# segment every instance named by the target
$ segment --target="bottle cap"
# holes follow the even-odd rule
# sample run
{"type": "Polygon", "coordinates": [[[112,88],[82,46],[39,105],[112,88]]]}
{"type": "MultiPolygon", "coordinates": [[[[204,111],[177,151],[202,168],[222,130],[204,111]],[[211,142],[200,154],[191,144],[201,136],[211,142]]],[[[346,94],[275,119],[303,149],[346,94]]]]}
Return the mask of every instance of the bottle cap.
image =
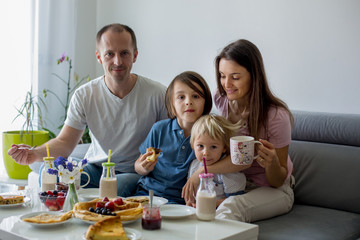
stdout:
{"type": "Polygon", "coordinates": [[[56,159],[53,157],[45,157],[44,156],[43,161],[53,161],[56,159]]]}
{"type": "Polygon", "coordinates": [[[214,178],[214,174],[212,173],[201,173],[200,175],[199,173],[199,178],[214,178]]]}
{"type": "Polygon", "coordinates": [[[115,164],[114,162],[106,162],[102,163],[102,166],[108,167],[112,167],[116,165],[115,164]]]}

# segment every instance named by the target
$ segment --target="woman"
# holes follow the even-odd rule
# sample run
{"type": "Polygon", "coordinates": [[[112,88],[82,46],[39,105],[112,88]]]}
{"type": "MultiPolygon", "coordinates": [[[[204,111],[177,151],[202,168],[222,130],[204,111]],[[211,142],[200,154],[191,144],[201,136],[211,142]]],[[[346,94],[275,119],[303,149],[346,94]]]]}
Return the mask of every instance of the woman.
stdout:
{"type": "MultiPolygon", "coordinates": [[[[245,166],[232,164],[230,156],[208,167],[208,171],[215,173],[225,173],[243,171],[247,178],[246,193],[242,195],[232,196],[226,199],[217,209],[217,218],[235,219],[242,221],[251,222],[272,217],[286,213],[290,210],[293,204],[294,195],[290,183],[292,168],[292,163],[288,155],[288,148],[291,141],[291,127],[293,118],[286,104],[272,94],[268,85],[261,54],[257,47],[249,41],[241,39],[232,43],[225,47],[215,60],[217,87],[214,97],[214,103],[222,115],[233,123],[244,121],[246,126],[240,130],[237,135],[250,135],[264,144],[258,147],[258,158],[250,165],[245,166]]],[[[198,174],[202,172],[203,167],[191,176],[183,189],[183,196],[187,202],[191,202],[192,195],[198,184],[198,174]]]]}

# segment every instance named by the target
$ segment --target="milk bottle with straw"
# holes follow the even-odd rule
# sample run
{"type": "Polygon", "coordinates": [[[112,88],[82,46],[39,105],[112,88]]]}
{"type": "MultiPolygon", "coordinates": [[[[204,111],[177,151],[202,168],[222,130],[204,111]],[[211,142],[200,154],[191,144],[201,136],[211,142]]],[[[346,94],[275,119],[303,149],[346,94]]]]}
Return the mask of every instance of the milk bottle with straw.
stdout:
{"type": "Polygon", "coordinates": [[[216,206],[216,193],[214,189],[214,185],[213,181],[214,175],[211,173],[207,173],[205,158],[203,159],[204,169],[205,173],[199,174],[200,182],[199,188],[198,188],[196,196],[196,215],[199,220],[212,220],[215,218],[216,206]]]}
{"type": "Polygon", "coordinates": [[[57,181],[57,175],[51,174],[48,173],[48,169],[52,169],[53,168],[53,164],[55,159],[52,157],[50,157],[49,147],[47,143],[46,145],[47,155],[48,156],[43,158],[44,164],[44,166],[41,172],[41,181],[41,191],[55,190],[55,188],[57,181]]]}
{"type": "Polygon", "coordinates": [[[109,198],[116,198],[117,196],[117,179],[115,173],[115,164],[114,162],[110,162],[111,154],[111,150],[109,150],[108,161],[109,162],[103,163],[102,164],[103,168],[102,175],[100,179],[100,194],[99,192],[100,198],[108,197],[109,198]]]}

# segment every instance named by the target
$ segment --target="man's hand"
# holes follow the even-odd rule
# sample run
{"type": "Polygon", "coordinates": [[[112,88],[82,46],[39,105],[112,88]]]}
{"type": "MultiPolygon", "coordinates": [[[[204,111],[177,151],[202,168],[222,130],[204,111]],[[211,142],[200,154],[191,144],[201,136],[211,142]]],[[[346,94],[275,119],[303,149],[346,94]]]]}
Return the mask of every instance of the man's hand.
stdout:
{"type": "Polygon", "coordinates": [[[16,145],[14,143],[8,151],[8,155],[12,157],[18,164],[24,165],[28,165],[33,163],[37,161],[41,161],[41,156],[37,155],[36,150],[37,149],[30,150],[31,146],[25,145],[26,144],[22,144],[16,145]]]}

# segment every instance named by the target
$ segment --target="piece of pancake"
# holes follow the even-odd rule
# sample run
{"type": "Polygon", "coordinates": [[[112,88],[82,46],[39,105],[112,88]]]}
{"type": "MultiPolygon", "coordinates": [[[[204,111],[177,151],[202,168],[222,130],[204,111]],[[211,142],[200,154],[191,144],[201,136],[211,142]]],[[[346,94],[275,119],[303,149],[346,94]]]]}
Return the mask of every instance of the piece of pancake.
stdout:
{"type": "Polygon", "coordinates": [[[27,218],[23,218],[22,220],[27,222],[43,224],[56,223],[62,222],[72,217],[73,212],[71,211],[70,211],[63,214],[57,215],[59,214],[43,213],[42,213],[33,217],[27,218]]]}
{"type": "Polygon", "coordinates": [[[102,220],[97,222],[93,225],[89,226],[85,236],[86,240],[128,240],[123,227],[121,218],[122,217],[119,216],[115,217],[102,220]]]}
{"type": "Polygon", "coordinates": [[[0,196],[0,205],[8,205],[22,203],[24,202],[24,196],[20,195],[14,195],[10,196],[0,196]]]}
{"type": "Polygon", "coordinates": [[[146,161],[150,162],[154,162],[159,155],[160,155],[161,149],[157,149],[153,147],[150,147],[146,149],[146,153],[151,152],[152,152],[152,154],[146,158],[146,161]]]}

